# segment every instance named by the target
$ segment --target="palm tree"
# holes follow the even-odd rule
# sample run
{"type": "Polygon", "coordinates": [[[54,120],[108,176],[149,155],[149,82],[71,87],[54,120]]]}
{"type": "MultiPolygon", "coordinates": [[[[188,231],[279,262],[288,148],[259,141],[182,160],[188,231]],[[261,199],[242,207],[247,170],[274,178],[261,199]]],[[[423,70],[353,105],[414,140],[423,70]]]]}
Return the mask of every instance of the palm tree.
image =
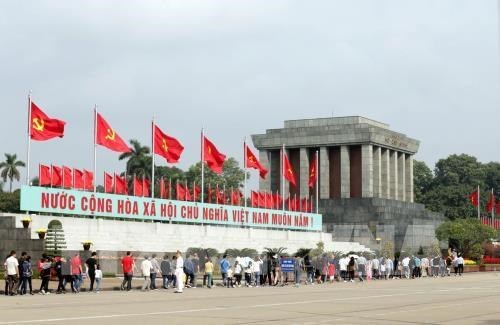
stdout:
{"type": "Polygon", "coordinates": [[[146,146],[142,146],[138,140],[133,139],[129,141],[132,147],[131,152],[123,153],[119,156],[119,160],[128,159],[126,165],[126,169],[127,175],[136,175],[139,177],[144,176],[146,177],[151,175],[151,163],[150,148],[146,146]]]}
{"type": "Polygon", "coordinates": [[[1,168],[0,176],[5,183],[9,178],[10,182],[9,191],[12,192],[12,183],[15,178],[18,182],[20,178],[20,174],[18,168],[19,167],[25,167],[25,163],[23,161],[17,160],[17,154],[9,154],[5,153],[6,160],[0,163],[0,170],[1,168]]]}

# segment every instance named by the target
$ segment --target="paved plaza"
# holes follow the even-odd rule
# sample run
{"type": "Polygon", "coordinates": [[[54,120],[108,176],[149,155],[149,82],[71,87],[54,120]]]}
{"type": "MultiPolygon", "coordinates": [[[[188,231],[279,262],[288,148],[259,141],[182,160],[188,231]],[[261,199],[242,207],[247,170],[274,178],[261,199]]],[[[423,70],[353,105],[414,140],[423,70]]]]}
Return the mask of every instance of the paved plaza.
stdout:
{"type": "Polygon", "coordinates": [[[317,324],[500,324],[500,273],[479,273],[456,277],[430,279],[373,281],[362,283],[337,283],[330,285],[272,287],[227,289],[219,287],[212,289],[198,288],[185,290],[184,294],[174,294],[172,289],[149,292],[134,291],[130,292],[105,291],[98,294],[92,293],[68,294],[64,295],[0,297],[0,324],[121,324],[317,324]]]}

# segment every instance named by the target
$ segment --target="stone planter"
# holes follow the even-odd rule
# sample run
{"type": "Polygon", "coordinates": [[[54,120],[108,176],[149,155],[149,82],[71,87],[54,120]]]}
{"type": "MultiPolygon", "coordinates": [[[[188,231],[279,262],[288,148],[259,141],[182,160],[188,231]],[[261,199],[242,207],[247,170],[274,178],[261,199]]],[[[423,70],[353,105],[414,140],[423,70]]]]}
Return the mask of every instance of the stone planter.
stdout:
{"type": "Polygon", "coordinates": [[[29,227],[30,223],[30,221],[24,220],[22,220],[23,228],[25,228],[25,229],[29,227]]]}
{"type": "Polygon", "coordinates": [[[44,239],[46,235],[46,233],[44,232],[39,232],[38,235],[39,239],[44,239]]]}

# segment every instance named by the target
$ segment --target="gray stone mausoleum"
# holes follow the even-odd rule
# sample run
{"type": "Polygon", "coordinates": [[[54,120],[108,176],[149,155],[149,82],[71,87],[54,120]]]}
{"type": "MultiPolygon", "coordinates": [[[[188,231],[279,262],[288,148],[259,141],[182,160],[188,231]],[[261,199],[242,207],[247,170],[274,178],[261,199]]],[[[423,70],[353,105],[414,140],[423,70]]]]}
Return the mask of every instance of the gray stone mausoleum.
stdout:
{"type": "Polygon", "coordinates": [[[422,247],[428,247],[435,241],[434,228],[444,220],[443,216],[427,211],[423,205],[414,203],[413,178],[413,158],[419,147],[419,141],[397,132],[390,130],[389,125],[359,116],[284,121],[284,128],[266,130],[266,134],[252,135],[253,143],[258,150],[261,164],[269,170],[269,176],[258,184],[261,191],[281,192],[281,147],[285,145],[288,156],[296,175],[297,187],[290,186],[286,181],[284,196],[309,197],[315,199],[316,189],[308,187],[309,177],[309,167],[317,151],[319,158],[319,212],[324,215],[323,224],[324,231],[332,232],[336,241],[356,241],[376,249],[388,241],[392,242],[396,251],[415,251],[422,247]]]}

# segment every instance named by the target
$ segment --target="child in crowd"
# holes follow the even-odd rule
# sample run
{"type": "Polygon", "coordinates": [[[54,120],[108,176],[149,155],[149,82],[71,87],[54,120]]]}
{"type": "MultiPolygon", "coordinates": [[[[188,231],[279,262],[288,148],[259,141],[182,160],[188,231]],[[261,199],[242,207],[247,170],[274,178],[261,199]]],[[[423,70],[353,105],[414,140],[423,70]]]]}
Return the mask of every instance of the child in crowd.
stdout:
{"type": "Polygon", "coordinates": [[[238,261],[235,261],[234,270],[235,284],[239,287],[241,287],[242,272],[242,268],[241,263],[240,265],[238,261]]]}
{"type": "Polygon", "coordinates": [[[335,279],[335,267],[334,263],[329,263],[328,268],[328,272],[329,280],[332,285],[335,279]]]}
{"type": "Polygon", "coordinates": [[[102,272],[100,268],[100,264],[97,264],[95,272],[95,277],[96,285],[95,292],[98,293],[100,292],[100,287],[103,276],[102,272]]]}
{"type": "Polygon", "coordinates": [[[233,270],[230,266],[227,271],[227,288],[234,288],[233,277],[233,270]]]}

